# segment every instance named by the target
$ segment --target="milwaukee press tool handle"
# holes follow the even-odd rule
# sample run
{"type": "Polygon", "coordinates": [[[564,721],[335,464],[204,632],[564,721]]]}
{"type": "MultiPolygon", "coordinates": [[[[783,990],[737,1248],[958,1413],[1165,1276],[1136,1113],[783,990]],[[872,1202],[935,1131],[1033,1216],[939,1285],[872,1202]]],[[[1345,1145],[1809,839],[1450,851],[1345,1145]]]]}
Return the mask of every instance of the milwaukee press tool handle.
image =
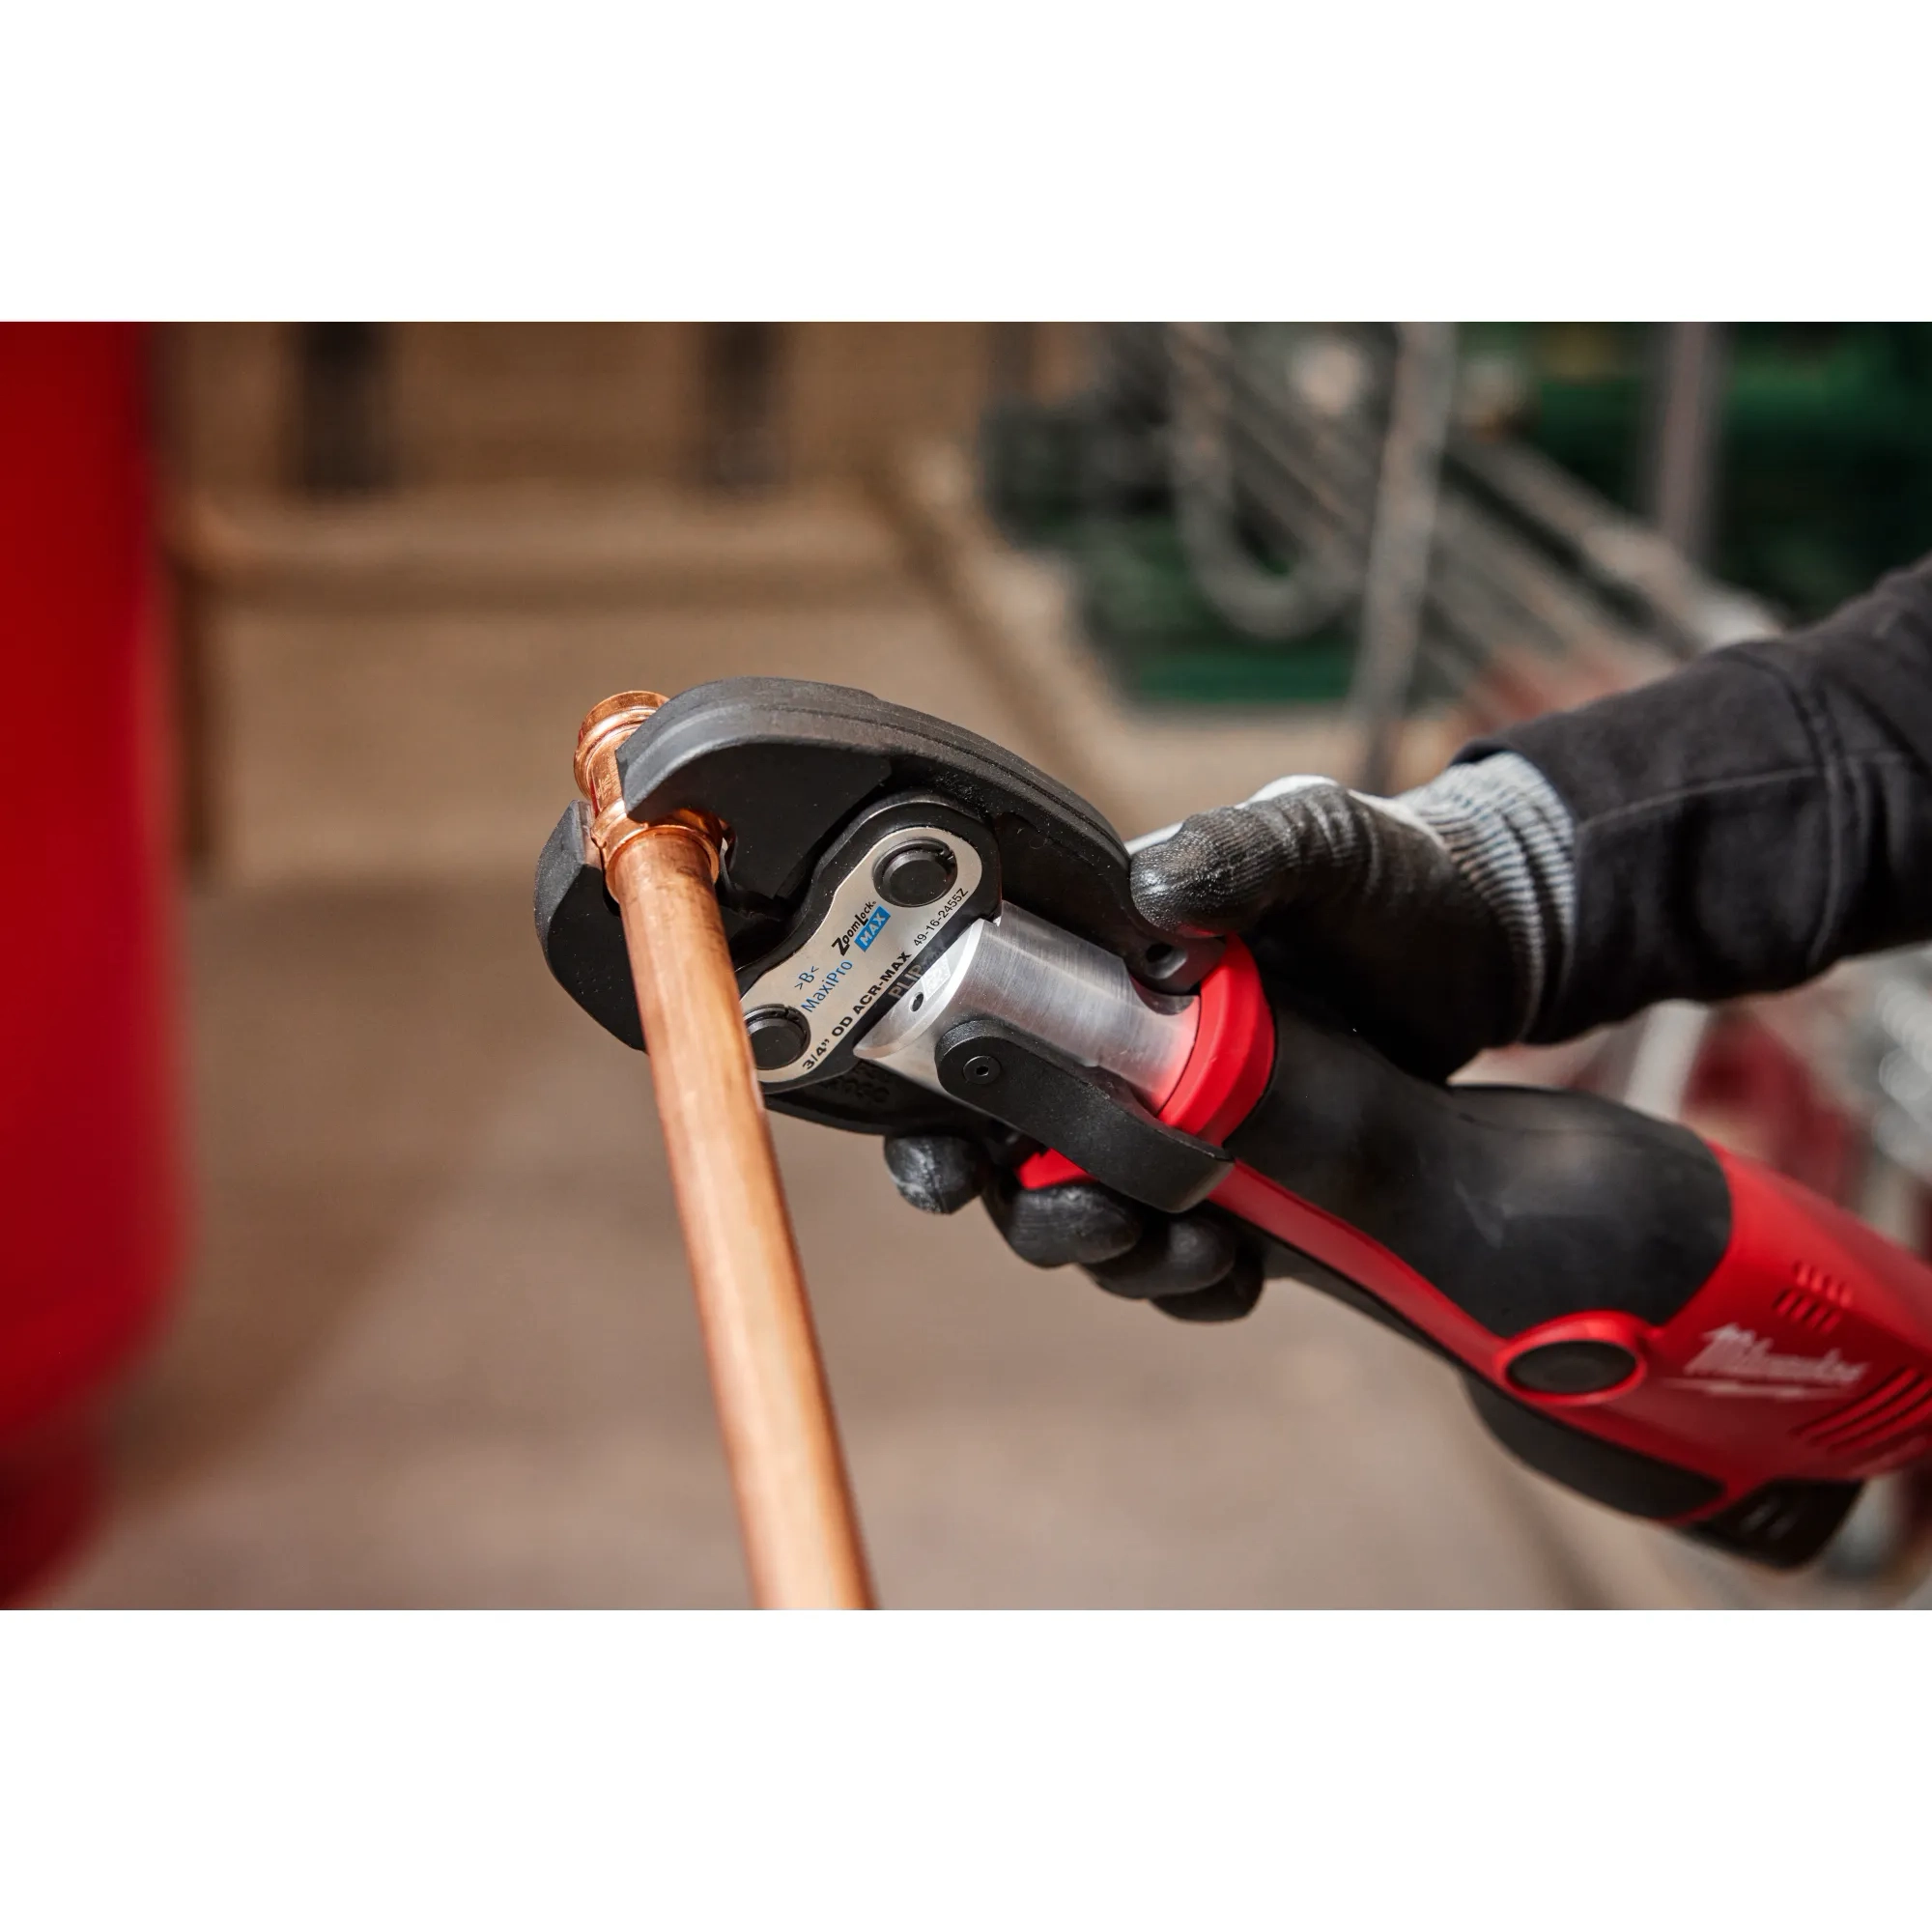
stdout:
{"type": "MultiPolygon", "coordinates": [[[[1434,1084],[1403,1073],[1358,1038],[1322,1027],[1268,992],[1237,945],[1203,988],[1199,1046],[1159,1118],[1172,1132],[1214,1146],[1228,1164],[1201,1198],[1288,1253],[1292,1265],[1463,1369],[1482,1420],[1521,1460],[1586,1495],[1632,1514],[1696,1526],[1712,1541],[1774,1562],[1804,1561],[1841,1520],[1861,1479],[1932,1450],[1932,1379],[1918,1368],[1932,1299],[1932,1269],[1849,1214],[1765,1167],[1601,1096],[1560,1090],[1434,1084]]],[[[1117,1186],[1132,1179],[1101,1149],[1106,1177],[1052,1151],[1022,1167],[1022,1183],[1039,1187],[1090,1172],[1117,1186]]]]}

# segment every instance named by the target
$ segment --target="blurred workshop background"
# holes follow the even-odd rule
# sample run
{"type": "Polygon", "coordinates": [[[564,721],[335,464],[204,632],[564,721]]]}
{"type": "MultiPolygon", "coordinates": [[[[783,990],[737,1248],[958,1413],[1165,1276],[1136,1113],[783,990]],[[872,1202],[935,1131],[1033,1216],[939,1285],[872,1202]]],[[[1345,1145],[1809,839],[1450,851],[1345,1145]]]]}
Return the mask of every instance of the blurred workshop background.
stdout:
{"type": "MultiPolygon", "coordinates": [[[[541,325],[332,324],[0,327],[0,620],[14,702],[0,835],[14,876],[0,1278],[0,1589],[23,1602],[99,1605],[719,1605],[745,1601],[731,1513],[642,1059],[616,1046],[548,980],[530,928],[530,872],[569,789],[577,720],[608,692],[766,671],[857,684],[1006,742],[1090,797],[1129,836],[1301,769],[1384,789],[1423,779],[1480,728],[1659,675],[1697,651],[1811,616],[1932,547],[1932,327],[1918,326],[776,324],[541,325]]],[[[1191,1328],[1014,1261],[977,1212],[932,1224],[898,1204],[871,1141],[774,1122],[882,1595],[894,1605],[1588,1605],[1904,1601],[1926,1567],[1928,1510],[1912,1479],[1875,1484],[1818,1572],[1779,1585],[1552,1490],[1489,1440],[1449,1371],[1318,1293],[1281,1283],[1245,1323],[1191,1328]]],[[[1921,1246],[1932,1164],[1932,973],[1918,953],[1843,969],[1813,990],[1712,1014],[1671,1009],[1567,1050],[1495,1057],[1478,1071],[1595,1086],[1748,1148],[1921,1246]]]]}

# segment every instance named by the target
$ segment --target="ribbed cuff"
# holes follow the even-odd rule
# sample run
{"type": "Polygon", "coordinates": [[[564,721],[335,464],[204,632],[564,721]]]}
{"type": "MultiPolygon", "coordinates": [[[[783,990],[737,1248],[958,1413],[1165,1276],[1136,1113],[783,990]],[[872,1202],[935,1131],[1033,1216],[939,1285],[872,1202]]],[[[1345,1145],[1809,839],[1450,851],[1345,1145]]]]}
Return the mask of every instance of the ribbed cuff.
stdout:
{"type": "Polygon", "coordinates": [[[1573,941],[1576,922],[1575,826],[1561,799],[1536,766],[1516,753],[1501,752],[1472,763],[1456,765],[1390,803],[1407,810],[1439,839],[1504,928],[1525,994],[1519,1037],[1531,1031],[1560,981],[1573,941]]]}

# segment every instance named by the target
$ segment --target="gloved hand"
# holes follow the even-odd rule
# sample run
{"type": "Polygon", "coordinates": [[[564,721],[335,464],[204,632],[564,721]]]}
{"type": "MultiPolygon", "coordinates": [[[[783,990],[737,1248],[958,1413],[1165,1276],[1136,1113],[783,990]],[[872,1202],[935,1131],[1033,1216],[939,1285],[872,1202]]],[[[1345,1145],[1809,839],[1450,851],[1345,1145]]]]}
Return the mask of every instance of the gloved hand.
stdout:
{"type": "MultiPolygon", "coordinates": [[[[1133,847],[1131,885],[1136,905],[1151,923],[1176,935],[1242,934],[1272,992],[1333,1025],[1355,1030],[1400,1066],[1440,1080],[1485,1047],[1510,1042],[1527,1032],[1559,975],[1573,917],[1572,829],[1564,805],[1532,764],[1511,753],[1450,770],[1397,800],[1366,799],[1326,779],[1281,780],[1244,804],[1197,814],[1133,847]]],[[[1024,1191],[1012,1174],[1013,1139],[1000,1131],[980,1143],[951,1135],[888,1139],[885,1159],[903,1199],[924,1211],[950,1213],[981,1197],[1013,1251],[1040,1267],[1076,1264],[1108,1292],[1151,1303],[1176,1319],[1218,1321],[1247,1314],[1259,1299],[1266,1262],[1251,1231],[1207,1206],[1180,1216],[1162,1215],[1088,1181],[1024,1191]]]]}

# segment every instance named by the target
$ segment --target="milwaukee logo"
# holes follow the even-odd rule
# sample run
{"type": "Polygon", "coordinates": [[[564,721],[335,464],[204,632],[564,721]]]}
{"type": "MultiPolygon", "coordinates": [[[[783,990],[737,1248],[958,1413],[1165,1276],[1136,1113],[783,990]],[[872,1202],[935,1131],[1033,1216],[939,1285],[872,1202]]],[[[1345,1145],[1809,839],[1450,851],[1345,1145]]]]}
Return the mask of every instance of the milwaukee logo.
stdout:
{"type": "Polygon", "coordinates": [[[1686,1365],[1685,1375],[1746,1382],[1776,1384],[1803,1384],[1827,1389],[1848,1388],[1858,1382],[1869,1365],[1847,1362],[1834,1348],[1822,1356],[1775,1353],[1770,1340],[1737,1324],[1729,1323],[1705,1335],[1705,1348],[1686,1365]]]}

